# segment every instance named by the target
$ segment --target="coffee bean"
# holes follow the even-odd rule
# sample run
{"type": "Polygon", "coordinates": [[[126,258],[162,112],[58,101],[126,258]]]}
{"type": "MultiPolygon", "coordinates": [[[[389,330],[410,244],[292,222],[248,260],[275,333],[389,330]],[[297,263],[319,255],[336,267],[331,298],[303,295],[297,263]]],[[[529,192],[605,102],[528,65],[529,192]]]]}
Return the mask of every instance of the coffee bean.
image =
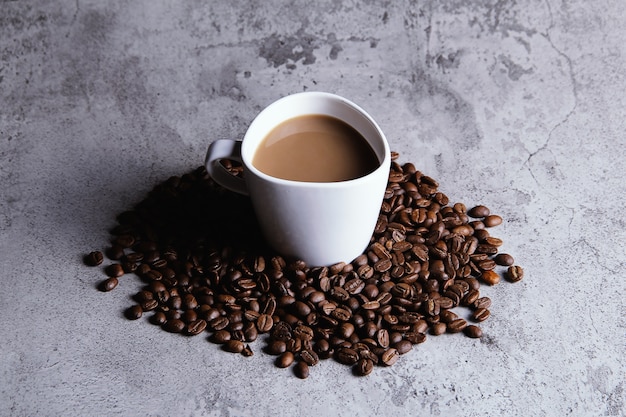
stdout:
{"type": "Polygon", "coordinates": [[[297,377],[301,379],[305,379],[308,378],[309,374],[309,367],[305,362],[301,361],[298,361],[294,367],[294,373],[297,377]]]}
{"type": "Polygon", "coordinates": [[[287,345],[285,341],[279,340],[272,340],[272,341],[268,343],[266,351],[270,354],[273,355],[279,355],[283,353],[287,350],[287,345]]]}
{"type": "Polygon", "coordinates": [[[267,314],[261,314],[257,320],[257,327],[259,332],[264,333],[269,332],[272,328],[274,324],[271,315],[267,314]]]}
{"type": "Polygon", "coordinates": [[[447,328],[446,324],[442,322],[440,322],[433,324],[431,327],[431,333],[434,335],[441,335],[445,333],[447,328]]]}
{"type": "Polygon", "coordinates": [[[503,220],[500,216],[496,215],[488,215],[483,219],[483,223],[484,223],[486,227],[493,227],[497,226],[501,224],[503,220]]]}
{"type": "Polygon", "coordinates": [[[127,309],[125,313],[126,317],[130,320],[136,320],[142,317],[143,311],[142,307],[138,305],[134,305],[127,309]]]}
{"type": "Polygon", "coordinates": [[[467,214],[472,217],[477,218],[482,218],[486,217],[490,215],[490,211],[488,207],[482,205],[478,205],[468,210],[467,214]]]}
{"type": "Polygon", "coordinates": [[[295,355],[291,352],[289,351],[285,351],[287,352],[284,352],[278,356],[275,362],[276,366],[280,368],[285,368],[289,367],[293,363],[295,359],[295,355]]]}
{"type": "Polygon", "coordinates": [[[399,355],[402,355],[412,350],[412,344],[410,341],[406,340],[402,340],[395,343],[393,347],[395,348],[399,355]]]}
{"type": "Polygon", "coordinates": [[[305,349],[300,352],[300,359],[305,362],[310,366],[314,366],[315,365],[319,362],[319,358],[316,352],[310,349],[305,349]]]}
{"type": "Polygon", "coordinates": [[[474,308],[479,309],[479,308],[483,308],[487,309],[491,306],[492,302],[490,298],[488,297],[479,297],[473,304],[474,308]]]}
{"type": "Polygon", "coordinates": [[[230,332],[226,330],[217,330],[219,331],[215,331],[211,336],[210,339],[213,343],[222,344],[232,339],[230,338],[232,337],[230,332]]]}
{"type": "Polygon", "coordinates": [[[483,333],[480,327],[479,327],[475,325],[468,325],[468,326],[464,328],[464,332],[468,337],[473,338],[478,338],[482,337],[483,333]]]}
{"type": "Polygon", "coordinates": [[[359,356],[358,352],[353,349],[345,347],[343,347],[337,350],[337,360],[341,363],[348,365],[353,365],[359,360],[359,356]]]}
{"type": "Polygon", "coordinates": [[[158,325],[162,325],[166,322],[167,318],[164,312],[158,311],[151,316],[150,321],[153,324],[158,325]]]}
{"type": "Polygon", "coordinates": [[[500,275],[496,272],[492,270],[487,270],[482,273],[481,276],[482,281],[489,285],[495,285],[499,283],[500,281],[500,275]]]}
{"type": "Polygon", "coordinates": [[[490,311],[486,308],[478,308],[472,312],[471,316],[472,320],[479,322],[480,322],[484,321],[488,319],[490,315],[490,311]]]}
{"type": "Polygon", "coordinates": [[[457,333],[462,331],[467,325],[467,323],[465,319],[461,318],[458,318],[454,320],[447,324],[447,331],[451,333],[457,333]]]}
{"type": "Polygon", "coordinates": [[[510,266],[507,270],[505,277],[511,282],[517,282],[524,278],[524,270],[519,266],[510,266]]]}
{"type": "Polygon", "coordinates": [[[108,258],[112,260],[120,260],[124,255],[124,248],[118,245],[113,245],[107,249],[106,252],[108,258]]]}
{"type": "Polygon", "coordinates": [[[242,355],[243,356],[248,357],[253,356],[253,352],[251,348],[247,343],[241,353],[242,355]]]}
{"type": "Polygon", "coordinates": [[[101,264],[102,264],[104,258],[102,253],[99,251],[92,251],[87,255],[85,256],[84,261],[86,265],[91,266],[97,266],[101,264]]]}
{"type": "Polygon", "coordinates": [[[117,263],[116,263],[109,265],[105,270],[106,274],[110,277],[116,277],[116,278],[120,277],[125,274],[122,265],[117,263]]]}
{"type": "Polygon", "coordinates": [[[188,324],[186,330],[188,335],[197,335],[201,333],[205,330],[207,326],[207,322],[205,320],[199,319],[201,320],[195,320],[188,324]]]}
{"type": "Polygon", "coordinates": [[[103,281],[100,285],[100,290],[106,292],[110,291],[116,288],[119,282],[117,278],[113,277],[111,277],[103,281]]]}
{"type": "Polygon", "coordinates": [[[511,255],[504,253],[500,253],[494,257],[494,261],[499,265],[504,266],[510,266],[514,264],[514,259],[511,255]]]}
{"type": "Polygon", "coordinates": [[[382,354],[380,359],[382,363],[388,366],[390,366],[396,363],[399,357],[399,355],[398,351],[394,348],[389,348],[382,354]]]}
{"type": "Polygon", "coordinates": [[[241,341],[232,339],[227,341],[223,344],[223,349],[229,352],[234,353],[240,353],[244,350],[245,346],[245,344],[241,341]]]}
{"type": "Polygon", "coordinates": [[[366,358],[361,358],[359,360],[355,366],[355,373],[358,375],[362,376],[366,376],[370,374],[373,370],[374,366],[374,362],[370,359],[366,358]]]}
{"type": "Polygon", "coordinates": [[[185,325],[183,321],[179,319],[171,319],[173,320],[169,320],[163,325],[163,329],[168,332],[173,333],[179,333],[183,331],[185,327],[185,325]]]}

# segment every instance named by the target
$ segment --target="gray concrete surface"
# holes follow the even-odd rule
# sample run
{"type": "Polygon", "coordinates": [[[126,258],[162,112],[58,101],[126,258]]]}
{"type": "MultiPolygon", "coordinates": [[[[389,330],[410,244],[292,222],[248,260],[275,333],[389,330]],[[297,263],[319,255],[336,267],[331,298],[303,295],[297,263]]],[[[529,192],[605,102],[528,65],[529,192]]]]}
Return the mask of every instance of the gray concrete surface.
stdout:
{"type": "Polygon", "coordinates": [[[625,229],[626,175],[625,104],[626,24],[621,1],[318,1],[77,1],[2,0],[0,10],[0,416],[291,416],[295,415],[588,416],[626,416],[625,229]],[[116,214],[134,205],[156,183],[201,165],[207,145],[216,138],[240,137],[258,110],[283,95],[304,90],[319,90],[345,95],[374,115],[400,156],[440,182],[440,188],[454,201],[485,204],[506,219],[497,234],[527,273],[524,281],[486,289],[495,302],[482,341],[451,336],[432,337],[390,368],[379,368],[370,376],[356,379],[345,366],[326,360],[305,381],[272,366],[272,357],[259,353],[248,359],[224,353],[204,339],[169,335],[142,321],[128,322],[121,314],[134,290],[132,280],[107,295],[94,289],[103,272],[82,266],[83,253],[105,247],[116,214]]]}

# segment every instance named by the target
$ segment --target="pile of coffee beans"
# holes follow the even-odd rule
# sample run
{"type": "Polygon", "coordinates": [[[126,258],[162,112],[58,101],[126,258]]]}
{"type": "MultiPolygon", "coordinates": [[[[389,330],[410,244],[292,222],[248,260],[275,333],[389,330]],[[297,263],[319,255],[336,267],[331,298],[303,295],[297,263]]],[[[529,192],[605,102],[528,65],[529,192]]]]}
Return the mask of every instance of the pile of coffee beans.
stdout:
{"type": "MultiPolygon", "coordinates": [[[[377,366],[389,366],[430,336],[457,332],[473,339],[483,337],[479,324],[490,317],[491,299],[480,294],[480,285],[497,285],[502,277],[511,282],[523,279],[523,269],[516,265],[511,255],[498,252],[503,241],[488,232],[502,222],[502,218],[481,205],[468,209],[461,203],[451,204],[434,179],[423,174],[411,163],[399,164],[394,152],[388,184],[377,224],[368,249],[353,261],[325,267],[311,267],[296,259],[287,259],[272,251],[263,239],[248,198],[223,190],[212,181],[203,166],[179,177],[172,177],[157,186],[131,210],[121,213],[105,253],[110,262],[103,268],[108,277],[98,285],[105,293],[116,288],[124,275],[133,274],[145,283],[126,312],[128,319],[136,320],[149,313],[149,322],[168,332],[190,336],[203,335],[229,352],[250,356],[256,339],[267,354],[276,355],[276,367],[291,368],[298,378],[308,378],[310,367],[329,357],[352,368],[354,375],[368,375],[377,366]]],[[[85,255],[86,265],[103,265],[105,257],[99,250],[85,255]]],[[[241,167],[227,162],[226,166],[238,175],[241,167]]]]}

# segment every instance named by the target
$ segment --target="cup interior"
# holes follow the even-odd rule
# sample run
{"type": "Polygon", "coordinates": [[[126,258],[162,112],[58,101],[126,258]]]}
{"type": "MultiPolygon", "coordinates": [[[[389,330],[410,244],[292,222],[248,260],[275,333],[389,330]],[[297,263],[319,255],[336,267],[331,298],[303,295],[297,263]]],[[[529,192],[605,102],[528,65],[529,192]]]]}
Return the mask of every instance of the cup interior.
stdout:
{"type": "Polygon", "coordinates": [[[378,169],[368,175],[372,174],[382,168],[390,157],[389,145],[382,131],[373,119],[361,108],[347,99],[333,94],[320,92],[303,92],[284,97],[266,107],[254,120],[249,127],[244,137],[241,154],[244,165],[247,169],[264,178],[279,181],[298,182],[296,181],[284,180],[270,176],[257,169],[252,163],[256,150],[265,137],[277,126],[283,122],[298,116],[311,115],[325,115],[337,118],[348,124],[360,133],[363,138],[367,141],[377,156],[379,165],[378,169]]]}

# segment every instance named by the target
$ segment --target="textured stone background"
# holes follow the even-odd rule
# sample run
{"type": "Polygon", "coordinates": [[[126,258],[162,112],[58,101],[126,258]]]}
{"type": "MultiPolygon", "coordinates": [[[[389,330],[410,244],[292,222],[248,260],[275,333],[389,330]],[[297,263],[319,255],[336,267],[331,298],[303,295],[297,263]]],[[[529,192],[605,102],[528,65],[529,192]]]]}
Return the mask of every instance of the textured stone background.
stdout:
{"type": "Polygon", "coordinates": [[[393,415],[626,416],[626,308],[625,140],[626,26],[622,1],[437,1],[188,1],[88,1],[0,0],[0,384],[0,416],[118,415],[191,416],[393,415]],[[402,158],[438,180],[451,201],[487,205],[506,220],[495,233],[526,270],[526,280],[483,290],[493,298],[492,318],[484,324],[485,337],[479,341],[452,335],[430,338],[389,368],[377,368],[369,378],[354,378],[347,367],[324,360],[304,382],[272,366],[272,358],[260,352],[248,359],[224,353],[204,339],[168,335],[142,321],[128,322],[121,315],[136,287],[130,279],[108,295],[95,290],[103,272],[82,266],[83,253],[105,247],[116,214],[138,202],[158,182],[201,165],[207,145],[216,138],[239,138],[257,112],[283,94],[316,89],[341,94],[360,104],[375,117],[402,158]]]}

